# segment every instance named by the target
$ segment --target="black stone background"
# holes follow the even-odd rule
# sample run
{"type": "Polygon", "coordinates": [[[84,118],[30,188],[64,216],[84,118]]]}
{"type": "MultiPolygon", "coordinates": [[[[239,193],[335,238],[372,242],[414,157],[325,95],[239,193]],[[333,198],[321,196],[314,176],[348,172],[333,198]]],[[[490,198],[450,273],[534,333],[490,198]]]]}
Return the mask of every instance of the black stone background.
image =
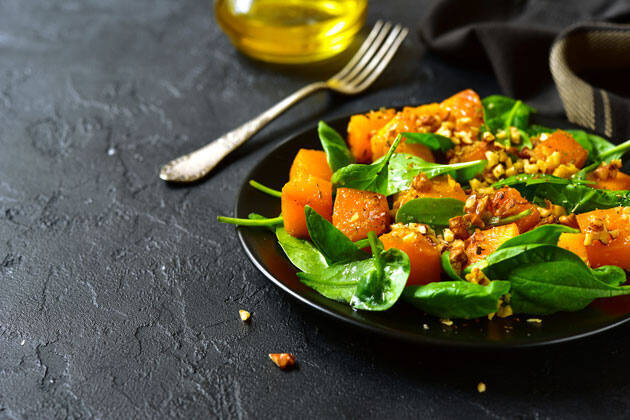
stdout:
{"type": "MultiPolygon", "coordinates": [[[[323,64],[294,69],[257,63],[237,53],[215,23],[210,0],[66,0],[0,0],[0,418],[278,418],[315,417],[340,418],[493,417],[504,418],[629,417],[628,329],[623,327],[577,343],[524,351],[476,352],[416,347],[370,335],[332,321],[292,300],[257,272],[240,247],[234,228],[216,223],[217,214],[231,214],[236,194],[250,167],[286,136],[321,120],[373,107],[433,101],[470,86],[485,96],[499,89],[488,75],[462,71],[429,56],[422,58],[416,36],[411,34],[388,71],[368,93],[356,98],[319,93],[280,118],[227,160],[211,177],[197,185],[175,188],[157,178],[159,164],[202,145],[263,110],[306,83],[330,75],[348,56],[323,64]],[[287,373],[279,370],[267,359],[268,352],[293,351],[300,367],[287,373]],[[250,325],[243,324],[237,315],[241,307],[254,313],[250,325]],[[487,383],[487,393],[476,393],[479,380],[487,383]]],[[[429,2],[416,0],[371,1],[370,24],[380,17],[416,26],[429,2]]]]}

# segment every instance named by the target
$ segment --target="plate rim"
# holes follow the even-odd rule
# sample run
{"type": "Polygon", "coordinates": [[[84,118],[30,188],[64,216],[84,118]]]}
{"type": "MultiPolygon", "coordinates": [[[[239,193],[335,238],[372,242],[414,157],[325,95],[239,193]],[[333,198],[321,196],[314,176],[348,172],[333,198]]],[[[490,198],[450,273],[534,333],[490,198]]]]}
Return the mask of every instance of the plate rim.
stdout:
{"type": "MultiPolygon", "coordinates": [[[[618,327],[630,321],[630,312],[615,322],[585,332],[554,338],[521,343],[515,342],[491,341],[476,342],[452,341],[445,339],[434,338],[367,324],[340,314],[301,295],[286,285],[266,269],[246,244],[243,232],[247,227],[238,226],[236,230],[240,244],[249,259],[257,269],[275,285],[302,304],[313,309],[317,310],[332,319],[341,321],[348,325],[358,327],[365,332],[390,338],[434,347],[461,348],[483,350],[502,350],[536,348],[575,341],[599,334],[618,327]]],[[[253,174],[269,156],[297,137],[301,137],[312,131],[316,131],[316,125],[310,124],[301,130],[287,135],[276,145],[264,154],[250,169],[239,187],[233,210],[235,217],[238,217],[238,212],[245,189],[250,187],[249,182],[253,174]]],[[[331,116],[328,121],[333,125],[344,120],[348,120],[353,115],[370,111],[356,112],[351,114],[331,116]]],[[[548,116],[548,118],[557,119],[561,118],[548,116]]],[[[391,108],[400,109],[399,105],[391,108]]]]}

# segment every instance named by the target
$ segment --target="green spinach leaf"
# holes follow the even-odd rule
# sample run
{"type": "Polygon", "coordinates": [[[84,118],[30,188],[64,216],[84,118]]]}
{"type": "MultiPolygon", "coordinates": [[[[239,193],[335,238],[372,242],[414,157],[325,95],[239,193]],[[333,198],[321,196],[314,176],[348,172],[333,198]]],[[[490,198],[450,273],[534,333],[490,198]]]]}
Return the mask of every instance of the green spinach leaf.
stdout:
{"type": "Polygon", "coordinates": [[[359,282],[350,303],[353,308],[374,311],[382,311],[391,307],[399,298],[402,293],[407,281],[410,270],[410,262],[406,253],[394,248],[384,251],[382,244],[373,232],[369,232],[368,236],[372,250],[373,257],[372,258],[375,270],[366,274],[359,282]]]}
{"type": "Polygon", "coordinates": [[[549,175],[541,176],[523,174],[508,178],[492,185],[496,188],[507,185],[517,189],[527,200],[541,206],[545,206],[545,199],[566,209],[568,213],[581,213],[599,209],[605,209],[620,206],[630,206],[630,191],[619,191],[595,189],[587,185],[589,181],[574,179],[564,179],[549,175]]]}
{"type": "Polygon", "coordinates": [[[445,152],[449,150],[454,147],[454,144],[449,137],[448,137],[433,133],[414,133],[404,132],[402,134],[406,140],[406,144],[421,144],[426,146],[434,151],[438,151],[445,152]]]}
{"type": "Polygon", "coordinates": [[[519,100],[515,100],[511,98],[499,95],[491,95],[482,100],[485,128],[495,134],[500,130],[504,130],[507,136],[504,144],[509,145],[511,132],[510,127],[515,127],[524,131],[528,128],[530,114],[536,110],[524,104],[519,100]]]}
{"type": "MultiPolygon", "coordinates": [[[[596,298],[609,297],[630,294],[630,287],[613,285],[619,281],[619,272],[615,270],[601,270],[596,274],[574,253],[552,245],[539,245],[528,248],[512,257],[488,265],[483,271],[489,278],[504,279],[512,282],[511,303],[514,313],[547,314],[559,311],[576,311],[584,308],[596,298]]],[[[511,247],[501,251],[513,250],[520,247],[511,247]]]]}
{"type": "Polygon", "coordinates": [[[450,261],[450,251],[446,251],[441,254],[440,259],[441,265],[445,273],[452,279],[458,281],[465,281],[456,271],[453,267],[450,261]]]}
{"type": "Polygon", "coordinates": [[[335,264],[313,273],[303,272],[297,274],[301,281],[327,298],[348,303],[350,302],[361,279],[375,271],[373,260],[369,259],[342,264],[335,264]]]}
{"type": "Polygon", "coordinates": [[[354,163],[354,159],[352,154],[342,137],[331,127],[321,120],[318,126],[318,134],[322,147],[326,154],[328,163],[332,171],[334,172],[344,167],[354,163]]]}
{"type": "Polygon", "coordinates": [[[501,244],[497,249],[497,251],[503,249],[521,245],[545,244],[552,245],[557,245],[559,237],[563,233],[579,233],[579,230],[567,226],[554,224],[549,224],[547,225],[543,225],[510,239],[501,244]]]}
{"type": "Polygon", "coordinates": [[[449,218],[463,215],[464,202],[453,198],[418,198],[409,201],[400,207],[396,215],[396,222],[405,224],[410,223],[423,223],[428,225],[435,229],[442,229],[449,226],[449,218]]]}
{"type": "Polygon", "coordinates": [[[325,268],[315,273],[297,273],[303,283],[311,287],[326,297],[348,303],[355,309],[378,311],[386,310],[396,303],[401,295],[409,275],[410,265],[408,256],[403,252],[394,248],[384,251],[382,245],[374,233],[370,232],[368,236],[373,254],[372,258],[343,264],[339,263],[325,268]]]}
{"type": "Polygon", "coordinates": [[[456,318],[471,319],[486,316],[497,311],[499,299],[510,291],[510,283],[506,281],[492,281],[489,285],[484,286],[464,281],[447,281],[443,282],[435,282],[420,286],[408,286],[403,293],[403,300],[432,315],[444,318],[456,318]]]}
{"type": "Polygon", "coordinates": [[[414,177],[421,173],[425,173],[429,179],[436,177],[436,176],[449,174],[459,182],[465,182],[473,178],[484,170],[487,164],[487,160],[482,160],[445,165],[429,162],[412,155],[395,153],[389,163],[389,184],[387,188],[387,196],[410,188],[414,177]]]}
{"type": "Polygon", "coordinates": [[[279,244],[291,262],[300,270],[313,273],[321,271],[328,266],[326,260],[321,252],[317,250],[311,242],[296,238],[287,233],[283,227],[279,227],[274,230],[279,244]]]}
{"type": "Polygon", "coordinates": [[[341,263],[364,259],[368,257],[366,253],[362,251],[344,234],[331,223],[307,205],[305,208],[305,214],[308,231],[311,239],[317,248],[324,256],[328,264],[341,263]]]}
{"type": "Polygon", "coordinates": [[[398,135],[392,144],[387,154],[371,164],[351,164],[340,169],[334,172],[331,180],[334,185],[338,187],[345,187],[374,192],[385,195],[388,193],[388,164],[396,148],[402,139],[402,135],[398,135]]]}

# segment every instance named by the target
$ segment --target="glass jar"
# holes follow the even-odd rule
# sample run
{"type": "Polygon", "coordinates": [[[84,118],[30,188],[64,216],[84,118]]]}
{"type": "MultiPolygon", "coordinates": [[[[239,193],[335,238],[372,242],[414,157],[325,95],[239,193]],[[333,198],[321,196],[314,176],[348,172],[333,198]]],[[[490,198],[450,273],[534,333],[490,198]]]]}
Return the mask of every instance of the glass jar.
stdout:
{"type": "Polygon", "coordinates": [[[266,61],[280,63],[303,63],[321,60],[332,56],[344,50],[364,24],[367,12],[367,0],[215,0],[214,7],[216,19],[236,47],[247,55],[266,61]]]}

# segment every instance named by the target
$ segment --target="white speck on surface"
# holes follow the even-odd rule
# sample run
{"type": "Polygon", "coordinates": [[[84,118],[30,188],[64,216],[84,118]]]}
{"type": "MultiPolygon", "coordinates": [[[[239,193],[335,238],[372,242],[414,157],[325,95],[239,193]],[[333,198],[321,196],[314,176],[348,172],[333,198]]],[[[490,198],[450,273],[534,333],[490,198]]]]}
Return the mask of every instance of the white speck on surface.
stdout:
{"type": "Polygon", "coordinates": [[[22,340],[20,343],[21,347],[22,346],[25,344],[25,340],[22,340]]]}
{"type": "Polygon", "coordinates": [[[112,156],[116,154],[116,150],[114,146],[110,146],[107,151],[108,156],[112,156]]]}
{"type": "Polygon", "coordinates": [[[427,324],[423,324],[423,329],[425,330],[429,330],[429,326],[427,324]]]}

